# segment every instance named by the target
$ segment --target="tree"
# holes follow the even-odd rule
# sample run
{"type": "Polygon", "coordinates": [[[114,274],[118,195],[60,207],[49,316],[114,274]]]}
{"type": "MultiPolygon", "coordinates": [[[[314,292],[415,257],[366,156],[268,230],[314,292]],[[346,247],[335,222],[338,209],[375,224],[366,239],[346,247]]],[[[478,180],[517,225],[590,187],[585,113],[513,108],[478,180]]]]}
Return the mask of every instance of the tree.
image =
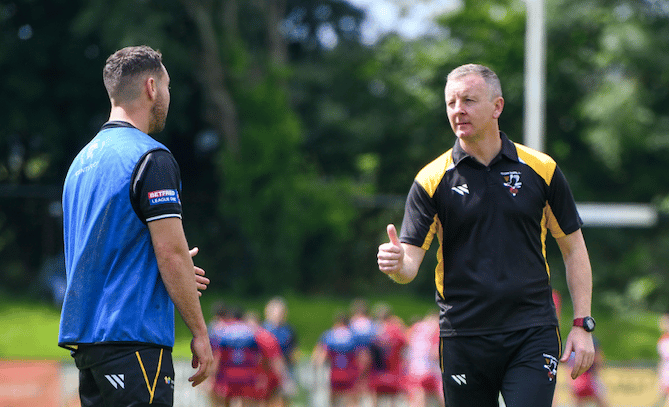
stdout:
{"type": "Polygon", "coordinates": [[[0,7],[2,46],[0,50],[0,92],[3,96],[0,101],[3,125],[0,131],[0,228],[0,255],[3,260],[3,271],[0,275],[0,284],[14,292],[27,290],[45,258],[58,255],[62,248],[61,222],[59,218],[60,185],[75,149],[83,145],[84,135],[92,130],[99,115],[95,107],[99,103],[107,103],[98,72],[87,68],[99,56],[95,34],[72,38],[70,28],[61,21],[72,21],[77,11],[74,2],[55,1],[51,2],[4,2],[0,7]]]}
{"type": "MultiPolygon", "coordinates": [[[[657,204],[660,210],[667,195],[667,185],[660,169],[668,164],[666,136],[669,124],[666,113],[667,93],[664,89],[669,78],[660,67],[667,62],[666,46],[669,24],[660,2],[608,1],[579,2],[563,0],[551,2],[548,14],[552,16],[548,31],[548,66],[553,67],[548,73],[549,87],[548,111],[549,147],[557,158],[566,162],[573,188],[580,199],[614,202],[649,202],[657,204]]],[[[609,291],[610,302],[620,303],[620,298],[647,300],[658,310],[669,306],[665,299],[669,291],[665,258],[669,248],[665,239],[666,227],[664,221],[658,228],[649,231],[587,230],[595,266],[595,285],[604,291],[609,291]],[[630,295],[641,281],[646,287],[641,295],[630,295]]]]}
{"type": "MultiPolygon", "coordinates": [[[[113,4],[99,0],[37,2],[18,0],[0,6],[2,42],[0,57],[3,127],[0,131],[0,251],[5,269],[0,285],[16,288],[37,272],[43,260],[61,251],[59,219],[50,216],[70,160],[106,119],[109,107],[100,76],[106,56],[123,46],[145,43],[161,50],[172,79],[172,98],[167,127],[158,138],[171,148],[181,166],[184,183],[184,224],[191,243],[203,249],[196,261],[209,272],[218,287],[249,293],[282,291],[360,293],[377,289],[423,292],[434,289],[430,271],[420,273],[418,283],[398,289],[375,269],[376,246],[385,238],[385,223],[401,221],[403,200],[417,171],[455,143],[444,111],[443,89],[448,71],[465,62],[489,64],[501,76],[506,103],[500,126],[514,141],[522,141],[523,78],[525,7],[521,0],[463,1],[461,7],[441,17],[442,35],[409,40],[391,32],[372,46],[360,43],[363,14],[348,3],[336,0],[210,0],[118,1],[113,4]]],[[[659,1],[547,0],[547,149],[567,175],[577,200],[654,202],[669,209],[668,188],[662,177],[667,158],[666,71],[669,23],[659,1]]],[[[619,302],[634,297],[662,307],[669,290],[665,264],[669,251],[664,225],[654,231],[586,230],[598,289],[619,302]]],[[[561,262],[556,247],[548,252],[558,277],[561,262]]],[[[433,256],[427,255],[424,270],[429,270],[433,256]]]]}

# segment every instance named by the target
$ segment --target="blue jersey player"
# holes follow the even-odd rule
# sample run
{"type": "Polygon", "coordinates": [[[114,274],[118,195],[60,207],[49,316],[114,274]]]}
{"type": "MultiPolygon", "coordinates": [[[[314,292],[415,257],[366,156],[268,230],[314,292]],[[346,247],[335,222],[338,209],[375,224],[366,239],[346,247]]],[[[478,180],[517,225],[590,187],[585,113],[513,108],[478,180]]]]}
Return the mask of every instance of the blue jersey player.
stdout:
{"type": "Polygon", "coordinates": [[[71,350],[80,374],[79,392],[82,406],[173,405],[174,374],[171,352],[174,343],[174,308],[175,304],[192,334],[193,367],[199,368],[190,379],[195,386],[212,374],[214,368],[212,352],[199,300],[199,292],[208,282],[202,270],[194,266],[191,258],[198,250],[188,250],[181,219],[181,180],[178,166],[169,150],[150,136],[164,128],[170,100],[169,77],[160,53],[146,46],[122,48],[108,58],[102,75],[111,103],[110,119],[75,158],[65,179],[63,194],[64,231],[67,283],[60,324],[59,345],[71,350]]]}

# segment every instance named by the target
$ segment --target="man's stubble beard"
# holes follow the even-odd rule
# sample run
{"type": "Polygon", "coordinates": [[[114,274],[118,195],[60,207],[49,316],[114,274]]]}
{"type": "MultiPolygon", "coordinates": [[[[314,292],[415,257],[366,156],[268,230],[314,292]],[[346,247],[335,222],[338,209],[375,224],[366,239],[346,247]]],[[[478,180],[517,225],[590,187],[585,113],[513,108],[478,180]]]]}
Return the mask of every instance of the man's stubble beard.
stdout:
{"type": "Polygon", "coordinates": [[[152,107],[151,112],[151,119],[149,125],[149,134],[153,134],[161,132],[165,126],[168,109],[164,104],[163,98],[158,98],[152,107]]]}

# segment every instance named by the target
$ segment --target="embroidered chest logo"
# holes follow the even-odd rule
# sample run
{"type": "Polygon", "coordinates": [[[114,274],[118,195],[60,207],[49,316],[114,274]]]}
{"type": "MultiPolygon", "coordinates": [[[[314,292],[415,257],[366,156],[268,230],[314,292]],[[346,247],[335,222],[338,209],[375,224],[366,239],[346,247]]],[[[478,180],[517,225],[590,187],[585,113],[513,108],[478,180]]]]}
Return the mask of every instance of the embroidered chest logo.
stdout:
{"type": "Polygon", "coordinates": [[[521,173],[518,171],[511,171],[507,172],[502,172],[500,173],[504,180],[504,186],[509,188],[509,190],[514,197],[516,196],[520,189],[522,185],[520,178],[521,173]]]}

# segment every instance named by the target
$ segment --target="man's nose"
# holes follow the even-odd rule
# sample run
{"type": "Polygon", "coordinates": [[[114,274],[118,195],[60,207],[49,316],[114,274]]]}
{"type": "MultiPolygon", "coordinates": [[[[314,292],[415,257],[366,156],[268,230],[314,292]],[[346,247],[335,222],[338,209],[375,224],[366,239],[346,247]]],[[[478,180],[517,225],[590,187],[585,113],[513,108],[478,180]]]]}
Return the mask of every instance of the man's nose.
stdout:
{"type": "Polygon", "coordinates": [[[462,113],[464,110],[464,105],[463,103],[459,101],[455,101],[455,102],[452,109],[454,113],[462,113]]]}

